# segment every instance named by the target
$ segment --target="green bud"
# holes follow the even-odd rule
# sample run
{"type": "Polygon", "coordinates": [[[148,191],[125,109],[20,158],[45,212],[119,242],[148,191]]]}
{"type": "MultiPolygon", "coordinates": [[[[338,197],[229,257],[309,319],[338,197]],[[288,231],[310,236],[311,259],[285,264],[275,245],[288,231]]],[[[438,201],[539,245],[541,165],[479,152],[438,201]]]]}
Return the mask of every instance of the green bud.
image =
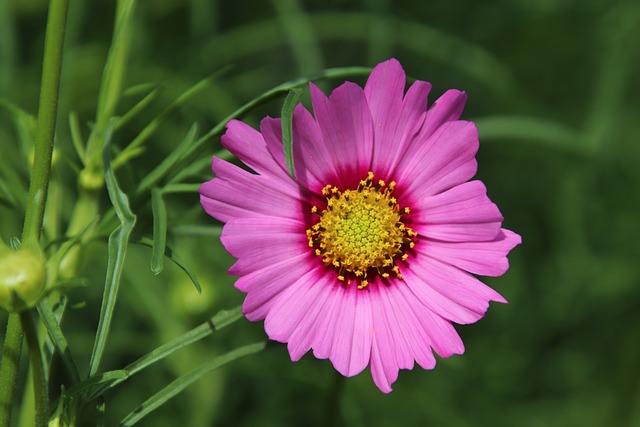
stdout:
{"type": "Polygon", "coordinates": [[[10,312],[18,312],[35,306],[43,296],[46,285],[46,278],[44,261],[41,256],[27,249],[21,249],[14,251],[0,251],[0,308],[4,309],[10,312]]]}
{"type": "Polygon", "coordinates": [[[90,191],[95,191],[99,190],[103,188],[105,183],[103,175],[89,169],[84,169],[79,173],[78,181],[80,188],[90,191]]]}

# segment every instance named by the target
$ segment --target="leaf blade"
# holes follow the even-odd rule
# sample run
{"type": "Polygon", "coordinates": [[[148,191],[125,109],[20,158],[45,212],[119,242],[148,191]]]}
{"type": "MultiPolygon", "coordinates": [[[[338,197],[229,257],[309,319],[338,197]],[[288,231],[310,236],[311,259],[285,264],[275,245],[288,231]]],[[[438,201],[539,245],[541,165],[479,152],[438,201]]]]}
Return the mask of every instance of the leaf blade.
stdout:
{"type": "Polygon", "coordinates": [[[103,160],[105,171],[105,182],[109,197],[113,205],[120,224],[110,235],[108,241],[108,264],[98,326],[89,365],[89,375],[93,376],[98,370],[105,347],[116,303],[130,235],[135,225],[136,217],[130,209],[128,197],[120,188],[111,165],[109,154],[109,145],[112,126],[111,124],[105,137],[105,145],[103,151],[103,160]]]}
{"type": "Polygon", "coordinates": [[[130,413],[118,424],[123,427],[127,427],[132,426],[169,400],[177,395],[193,383],[208,373],[237,359],[262,351],[266,346],[266,342],[259,342],[235,349],[204,364],[190,372],[178,378],[148,399],[130,413]]]}
{"type": "Polygon", "coordinates": [[[295,180],[294,158],[293,151],[293,112],[302,94],[302,90],[296,87],[290,90],[283,104],[281,115],[282,139],[286,165],[290,176],[295,180]]]}
{"type": "Polygon", "coordinates": [[[163,199],[161,189],[155,188],[151,191],[152,201],[153,227],[153,241],[151,261],[151,269],[155,275],[159,274],[163,271],[164,263],[164,257],[166,245],[167,229],[167,210],[163,199]]]}
{"type": "MultiPolygon", "coordinates": [[[[202,289],[200,284],[195,274],[187,265],[169,246],[165,246],[164,255],[168,258],[188,275],[194,285],[199,293],[201,293],[202,289]]],[[[153,242],[150,238],[140,237],[131,241],[135,243],[152,248],[153,246],[153,242]]]]}

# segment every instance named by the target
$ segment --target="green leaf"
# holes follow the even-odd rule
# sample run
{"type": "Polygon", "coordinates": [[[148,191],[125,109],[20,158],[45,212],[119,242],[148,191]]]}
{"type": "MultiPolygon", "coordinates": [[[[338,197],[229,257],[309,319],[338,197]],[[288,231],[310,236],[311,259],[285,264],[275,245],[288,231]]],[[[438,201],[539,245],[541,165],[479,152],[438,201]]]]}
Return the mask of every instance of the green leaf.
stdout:
{"type": "Polygon", "coordinates": [[[12,193],[6,184],[4,179],[0,179],[0,203],[6,204],[8,207],[15,208],[16,204],[12,193]]]}
{"type": "Polygon", "coordinates": [[[269,101],[286,94],[293,89],[306,85],[311,81],[315,81],[327,79],[343,78],[347,76],[362,75],[366,75],[371,72],[371,68],[365,67],[343,67],[326,69],[319,73],[308,77],[299,78],[279,85],[263,93],[242,106],[233,112],[221,121],[207,133],[191,144],[187,147],[187,151],[181,154],[176,161],[169,162],[169,158],[162,162],[152,173],[154,176],[154,181],[150,182],[143,182],[138,189],[137,193],[145,189],[144,183],[147,189],[153,185],[162,177],[173,182],[172,177],[178,174],[185,168],[192,164],[200,158],[200,151],[211,138],[218,135],[223,131],[230,120],[240,117],[252,110],[269,101]]]}
{"type": "Polygon", "coordinates": [[[559,149],[581,154],[587,154],[592,147],[589,145],[587,140],[579,133],[563,124],[547,120],[534,117],[520,116],[491,116],[474,120],[478,128],[481,140],[496,139],[521,140],[544,144],[559,149]]]}
{"type": "Polygon", "coordinates": [[[74,147],[78,156],[83,166],[86,162],[86,151],[84,145],[81,131],[77,114],[74,112],[69,112],[69,126],[71,135],[71,139],[74,147]]]}
{"type": "Polygon", "coordinates": [[[166,246],[167,224],[167,212],[160,188],[154,188],[151,193],[152,197],[153,229],[153,242],[151,262],[151,269],[155,275],[162,272],[164,265],[164,255],[166,246]]]}
{"type": "Polygon", "coordinates": [[[298,88],[292,88],[289,92],[283,104],[281,116],[282,138],[286,164],[289,173],[292,178],[295,179],[294,159],[293,150],[293,112],[302,94],[302,90],[298,88]]]}
{"type": "Polygon", "coordinates": [[[369,75],[372,69],[368,67],[342,67],[338,68],[330,68],[313,75],[292,80],[281,84],[261,94],[239,108],[220,122],[194,144],[193,151],[201,146],[210,138],[219,134],[230,120],[241,116],[261,105],[271,100],[279,97],[295,88],[298,88],[306,85],[310,82],[319,80],[341,78],[358,75],[369,75]]]}
{"type": "Polygon", "coordinates": [[[158,89],[154,89],[135,105],[126,113],[119,118],[115,127],[116,130],[122,128],[126,124],[149,105],[156,97],[158,93],[158,89]]]}
{"type": "Polygon", "coordinates": [[[157,184],[161,181],[163,177],[167,174],[189,149],[195,140],[198,132],[198,126],[194,123],[189,130],[187,134],[180,143],[162,162],[143,178],[135,192],[137,195],[157,184]]]}
{"type": "Polygon", "coordinates": [[[111,234],[108,241],[108,263],[98,327],[89,365],[89,375],[93,376],[97,371],[105,348],[118,293],[130,235],[136,222],[136,217],[130,209],[127,195],[120,189],[111,165],[109,154],[109,144],[112,126],[110,125],[105,136],[105,146],[103,150],[103,160],[105,171],[105,182],[110,200],[113,205],[120,224],[111,234]]]}
{"type": "Polygon", "coordinates": [[[214,359],[206,363],[187,374],[180,377],[155,394],[129,414],[120,422],[119,426],[132,426],[169,400],[177,395],[193,383],[208,373],[237,359],[262,351],[266,347],[266,342],[260,342],[241,347],[214,359]]]}
{"type": "Polygon", "coordinates": [[[199,188],[203,184],[199,183],[179,183],[175,184],[170,184],[166,186],[162,189],[162,194],[179,193],[197,193],[199,188]]]}
{"type": "Polygon", "coordinates": [[[71,376],[74,382],[80,382],[80,377],[79,372],[73,358],[66,339],[60,327],[58,318],[57,318],[52,309],[47,298],[43,298],[38,305],[37,309],[41,319],[47,330],[49,336],[54,346],[58,352],[63,363],[68,372],[71,376]]]}
{"type": "Polygon", "coordinates": [[[94,375],[87,379],[73,386],[66,390],[65,394],[72,397],[80,394],[84,394],[87,401],[94,399],[101,395],[115,384],[119,383],[129,377],[129,373],[125,370],[113,370],[94,375]]]}
{"type": "Polygon", "coordinates": [[[132,375],[161,360],[178,350],[184,347],[202,339],[223,328],[233,323],[243,317],[241,308],[240,306],[230,310],[222,310],[210,319],[188,332],[157,348],[124,368],[132,375]]]}
{"type": "Polygon", "coordinates": [[[210,225],[188,224],[183,224],[172,227],[171,232],[172,235],[189,236],[212,237],[219,238],[222,233],[222,226],[210,225]]]}
{"type": "MultiPolygon", "coordinates": [[[[202,289],[200,284],[197,278],[193,272],[186,264],[176,253],[171,250],[171,248],[165,245],[164,255],[177,265],[181,269],[187,274],[196,288],[199,293],[201,293],[202,289]]],[[[140,244],[148,247],[153,248],[154,243],[151,239],[142,237],[132,240],[132,243],[140,244]]]]}
{"type": "Polygon", "coordinates": [[[212,79],[217,77],[217,74],[213,76],[202,80],[184,92],[173,102],[146,126],[131,143],[120,152],[113,162],[113,167],[116,169],[133,157],[133,150],[139,149],[160,126],[163,122],[194,96],[198,94],[208,87],[212,79]]]}
{"type": "Polygon", "coordinates": [[[81,382],[70,388],[66,394],[71,395],[75,395],[90,390],[87,399],[94,398],[119,384],[144,369],[162,360],[172,354],[176,351],[202,339],[223,328],[233,323],[243,317],[241,306],[228,310],[222,310],[215,315],[210,319],[193,329],[148,353],[125,367],[124,369],[107,372],[95,375],[81,382]]]}
{"type": "MultiPolygon", "coordinates": [[[[169,180],[170,184],[183,182],[185,180],[199,175],[203,176],[210,176],[212,160],[210,156],[205,156],[181,167],[178,173],[169,180]]],[[[223,153],[227,154],[227,161],[234,157],[226,149],[223,153]]],[[[215,152],[214,157],[219,157],[215,152]]]]}
{"type": "Polygon", "coordinates": [[[99,91],[95,123],[89,136],[86,148],[87,155],[85,159],[88,164],[99,165],[108,129],[115,114],[116,108],[122,93],[122,86],[128,62],[132,31],[134,22],[133,17],[136,0],[121,0],[117,2],[115,28],[111,44],[104,69],[99,91]]]}
{"type": "Polygon", "coordinates": [[[97,415],[96,420],[96,427],[103,427],[107,424],[105,423],[106,417],[106,406],[105,401],[103,396],[99,396],[97,404],[96,402],[96,411],[97,415]]]}
{"type": "Polygon", "coordinates": [[[146,82],[131,86],[125,89],[122,93],[122,97],[138,97],[144,94],[148,95],[150,93],[156,90],[159,85],[153,82],[146,82]]]}

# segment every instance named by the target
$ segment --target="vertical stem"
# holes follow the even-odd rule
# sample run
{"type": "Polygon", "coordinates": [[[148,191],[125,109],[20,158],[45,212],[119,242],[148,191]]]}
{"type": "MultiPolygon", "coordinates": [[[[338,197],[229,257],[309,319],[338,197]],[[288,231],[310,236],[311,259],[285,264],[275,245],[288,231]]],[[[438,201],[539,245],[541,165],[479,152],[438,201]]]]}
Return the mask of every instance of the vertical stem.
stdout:
{"type": "MultiPolygon", "coordinates": [[[[66,234],[70,237],[76,235],[95,219],[98,214],[100,197],[104,186],[104,169],[102,159],[102,152],[104,148],[104,136],[110,121],[115,114],[116,108],[121,95],[130,47],[129,43],[132,24],[132,18],[136,0],[117,0],[116,15],[113,36],[102,77],[98,100],[95,123],[87,142],[84,168],[79,175],[78,181],[79,197],[71,213],[71,218],[66,234]]],[[[77,269],[81,252],[81,245],[72,247],[62,261],[60,267],[61,277],[73,277],[77,269]]],[[[83,241],[89,240],[92,231],[83,236],[83,241]]]]}
{"type": "MultiPolygon", "coordinates": [[[[68,4],[68,0],[51,0],[48,14],[38,114],[38,125],[35,144],[35,153],[22,236],[23,245],[37,246],[41,231],[50,173],[58,99],[63,44],[68,4]]],[[[16,386],[16,381],[23,334],[20,315],[10,314],[4,345],[2,362],[0,369],[0,427],[9,427],[16,386]]],[[[39,384],[34,384],[36,389],[36,412],[41,414],[44,419],[42,426],[47,424],[48,408],[43,399],[38,400],[38,393],[46,393],[46,388],[39,384]]],[[[35,370],[38,364],[42,369],[42,361],[40,352],[31,355],[35,370]],[[38,361],[34,363],[36,356],[38,361]]]]}
{"type": "Polygon", "coordinates": [[[323,425],[332,426],[340,425],[340,402],[346,378],[337,372],[333,372],[333,376],[325,404],[324,421],[323,425]]]}
{"type": "Polygon", "coordinates": [[[35,427],[46,427],[48,423],[49,413],[49,405],[47,381],[45,375],[42,354],[37,334],[32,311],[24,311],[20,315],[27,343],[27,347],[30,359],[30,363],[33,380],[35,407],[35,427]]]}
{"type": "Polygon", "coordinates": [[[38,114],[38,125],[35,144],[35,154],[26,209],[22,238],[24,243],[37,244],[41,231],[50,173],[56,121],[64,35],[68,5],[68,0],[51,0],[48,17],[45,42],[43,66],[38,114]]]}
{"type": "Polygon", "coordinates": [[[2,363],[0,366],[0,427],[9,427],[11,419],[18,370],[22,346],[23,332],[18,314],[10,314],[8,321],[7,330],[3,348],[2,363]]]}

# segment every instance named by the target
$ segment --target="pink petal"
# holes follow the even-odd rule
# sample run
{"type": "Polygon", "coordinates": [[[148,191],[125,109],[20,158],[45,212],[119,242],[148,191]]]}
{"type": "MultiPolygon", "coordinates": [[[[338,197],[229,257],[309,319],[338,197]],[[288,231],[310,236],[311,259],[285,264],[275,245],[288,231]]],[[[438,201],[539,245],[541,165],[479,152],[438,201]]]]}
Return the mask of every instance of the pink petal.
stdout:
{"type": "MultiPolygon", "coordinates": [[[[334,180],[337,175],[333,169],[323,163],[330,161],[328,155],[320,148],[325,148],[317,123],[313,119],[311,115],[300,103],[294,111],[293,126],[293,141],[294,167],[297,183],[315,193],[320,193],[321,189],[327,184],[327,178],[334,180]]],[[[281,119],[275,119],[268,117],[261,121],[260,127],[268,148],[274,158],[285,164],[282,136],[282,128],[281,119]]]]}
{"type": "Polygon", "coordinates": [[[344,376],[352,376],[361,372],[369,363],[371,352],[372,330],[372,313],[369,295],[352,285],[348,285],[334,289],[338,298],[344,299],[336,318],[336,330],[330,358],[335,368],[344,376]]]}
{"type": "Polygon", "coordinates": [[[419,310],[415,310],[415,307],[409,302],[416,297],[408,291],[406,286],[401,280],[396,280],[389,288],[385,289],[388,299],[389,306],[399,323],[401,332],[404,336],[410,350],[411,358],[417,362],[425,369],[432,369],[435,365],[435,359],[431,350],[431,339],[428,332],[419,321],[419,317],[423,315],[425,308],[421,306],[419,310]]]}
{"type": "Polygon", "coordinates": [[[505,273],[509,267],[509,262],[506,256],[514,247],[522,242],[521,237],[515,233],[502,228],[495,240],[484,242],[468,242],[452,243],[437,241],[429,241],[415,247],[417,251],[430,257],[472,273],[487,276],[499,276],[505,273]]]}
{"type": "Polygon", "coordinates": [[[385,333],[380,332],[375,335],[372,342],[372,349],[370,370],[375,384],[383,393],[390,393],[392,390],[391,385],[397,380],[399,369],[396,364],[395,359],[391,354],[386,340],[389,336],[385,333]]]}
{"type": "Polygon", "coordinates": [[[334,90],[328,99],[314,84],[310,85],[311,95],[314,113],[332,161],[338,173],[339,184],[344,188],[355,188],[360,180],[365,178],[367,173],[370,169],[373,149],[373,125],[370,111],[362,88],[353,83],[347,82],[334,90]]]}
{"type": "Polygon", "coordinates": [[[414,360],[413,356],[407,335],[408,331],[402,321],[403,314],[395,307],[394,302],[397,297],[397,290],[392,282],[387,288],[385,285],[371,287],[378,291],[378,298],[372,298],[377,307],[374,303],[375,320],[380,319],[381,328],[383,323],[390,333],[389,335],[392,339],[395,358],[399,369],[412,369],[414,365],[414,360]]]}
{"type": "Polygon", "coordinates": [[[422,306],[419,301],[408,298],[407,300],[414,308],[418,319],[422,326],[428,333],[431,340],[431,344],[433,349],[440,357],[445,358],[455,355],[463,354],[465,350],[464,344],[451,322],[441,317],[422,306]]]}
{"type": "Polygon", "coordinates": [[[307,188],[314,192],[319,194],[322,188],[329,183],[339,183],[339,174],[333,161],[329,146],[324,142],[320,128],[310,112],[300,104],[294,109],[293,126],[293,133],[294,163],[296,174],[296,179],[307,188]]]}
{"type": "Polygon", "coordinates": [[[373,121],[375,145],[374,146],[372,163],[374,167],[385,164],[389,159],[389,154],[395,154],[399,142],[396,137],[401,115],[403,111],[403,98],[406,79],[404,71],[398,61],[393,58],[376,66],[371,72],[364,89],[373,121]]]}
{"type": "Polygon", "coordinates": [[[297,220],[287,218],[269,217],[258,217],[254,218],[240,218],[231,220],[224,226],[221,238],[222,243],[229,253],[239,260],[229,269],[229,274],[241,276],[266,267],[271,264],[289,259],[301,253],[309,251],[308,242],[305,233],[305,225],[297,220]]]}
{"type": "Polygon", "coordinates": [[[255,321],[264,319],[271,310],[276,296],[286,289],[314,268],[313,267],[314,263],[309,258],[309,253],[303,253],[287,260],[272,264],[264,268],[238,278],[235,284],[236,288],[247,293],[243,306],[243,312],[249,321],[255,321]]]}
{"type": "Polygon", "coordinates": [[[442,193],[417,199],[415,210],[411,217],[413,229],[421,235],[434,239],[455,242],[488,241],[494,240],[500,230],[503,218],[498,208],[487,196],[484,184],[480,181],[470,181],[454,187],[442,193]]]}
{"type": "Polygon", "coordinates": [[[271,175],[284,180],[288,180],[284,159],[275,158],[269,151],[262,134],[243,122],[236,120],[231,120],[226,126],[226,131],[221,139],[222,145],[230,151],[244,163],[256,172],[263,175],[271,175]]]}
{"type": "Polygon", "coordinates": [[[337,326],[337,317],[341,310],[343,299],[337,291],[343,284],[334,280],[330,286],[331,294],[326,304],[324,317],[320,323],[319,328],[319,332],[316,336],[312,345],[314,356],[319,359],[328,359],[330,358],[337,326]]]}
{"type": "Polygon", "coordinates": [[[370,370],[375,384],[383,393],[390,393],[392,390],[391,385],[397,380],[399,369],[395,356],[395,351],[393,348],[392,331],[389,331],[384,324],[380,325],[381,321],[375,321],[379,314],[378,312],[374,317],[374,335],[372,342],[372,349],[370,370]]]}
{"type": "Polygon", "coordinates": [[[311,287],[316,287],[319,292],[313,296],[314,304],[311,308],[300,320],[297,326],[289,338],[288,343],[288,348],[292,361],[298,361],[306,353],[311,349],[318,336],[325,332],[320,328],[326,315],[326,311],[330,301],[334,300],[335,294],[332,286],[336,280],[334,276],[330,274],[325,274],[313,283],[308,284],[311,287]]]}
{"type": "Polygon", "coordinates": [[[475,156],[479,146],[477,130],[473,122],[455,121],[446,123],[439,127],[436,131],[412,157],[405,158],[398,168],[396,180],[405,197],[418,201],[426,197],[434,195],[467,181],[476,174],[477,166],[475,156]]]}
{"type": "Polygon", "coordinates": [[[274,302],[265,319],[265,330],[269,338],[281,342],[287,342],[293,333],[299,326],[305,316],[314,309],[318,302],[318,298],[322,296],[325,283],[322,283],[323,272],[323,268],[319,266],[299,277],[284,290],[274,298],[274,302]]]}
{"type": "MultiPolygon", "coordinates": [[[[428,109],[420,121],[421,127],[412,133],[412,137],[408,144],[399,152],[403,157],[399,159],[394,159],[392,168],[389,168],[394,176],[401,170],[403,161],[409,160],[415,158],[418,152],[422,151],[427,140],[445,123],[458,120],[463,111],[466,100],[466,93],[456,90],[448,90],[428,109]]],[[[420,99],[416,96],[416,106],[422,106],[420,99]]],[[[406,96],[407,100],[411,94],[411,87],[406,96]]],[[[426,108],[426,93],[423,101],[426,108]]],[[[424,107],[419,110],[424,112],[424,107]]]]}
{"type": "Polygon", "coordinates": [[[273,216],[275,215],[293,218],[299,218],[302,212],[307,211],[303,207],[299,190],[296,185],[285,185],[282,181],[273,178],[269,175],[262,176],[252,174],[228,162],[215,158],[213,158],[213,169],[218,177],[205,183],[199,188],[201,203],[208,214],[223,222],[239,217],[273,216]]]}
{"type": "Polygon", "coordinates": [[[430,258],[423,254],[417,252],[414,256],[401,271],[409,288],[421,303],[431,311],[441,317],[460,324],[474,323],[483,317],[489,306],[489,301],[506,302],[503,297],[471,275],[452,266],[430,258]]]}
{"type": "Polygon", "coordinates": [[[339,286],[334,289],[337,298],[341,300],[338,311],[335,316],[335,333],[331,347],[330,355],[330,359],[334,367],[344,376],[350,376],[350,368],[352,343],[354,332],[354,325],[356,309],[355,308],[355,294],[346,288],[354,288],[350,286],[339,286]]]}
{"type": "Polygon", "coordinates": [[[353,290],[356,296],[355,306],[356,310],[354,322],[354,331],[352,343],[350,368],[348,371],[349,375],[354,375],[365,369],[370,360],[373,335],[373,314],[371,304],[370,296],[363,292],[357,290],[353,290]]]}
{"type": "Polygon", "coordinates": [[[369,284],[371,296],[375,333],[372,343],[371,364],[371,372],[375,383],[384,393],[391,392],[391,385],[397,378],[399,369],[412,369],[416,360],[423,369],[432,369],[435,365],[435,359],[432,348],[444,356],[463,353],[464,349],[461,339],[451,324],[434,313],[417,299],[402,280],[391,280],[387,283],[369,284]]]}
{"type": "Polygon", "coordinates": [[[388,135],[384,138],[394,142],[394,147],[389,147],[389,144],[376,145],[374,152],[374,158],[372,168],[375,174],[379,174],[382,179],[390,182],[398,164],[404,157],[423,124],[426,114],[428,95],[431,89],[431,84],[423,81],[416,81],[410,87],[403,100],[402,106],[402,110],[397,127],[393,135],[388,135]]]}
{"type": "Polygon", "coordinates": [[[434,102],[432,106],[428,109],[424,123],[417,140],[425,140],[429,137],[434,134],[437,129],[445,123],[458,120],[462,114],[467,98],[465,92],[453,89],[447,91],[439,98],[434,102]]]}

